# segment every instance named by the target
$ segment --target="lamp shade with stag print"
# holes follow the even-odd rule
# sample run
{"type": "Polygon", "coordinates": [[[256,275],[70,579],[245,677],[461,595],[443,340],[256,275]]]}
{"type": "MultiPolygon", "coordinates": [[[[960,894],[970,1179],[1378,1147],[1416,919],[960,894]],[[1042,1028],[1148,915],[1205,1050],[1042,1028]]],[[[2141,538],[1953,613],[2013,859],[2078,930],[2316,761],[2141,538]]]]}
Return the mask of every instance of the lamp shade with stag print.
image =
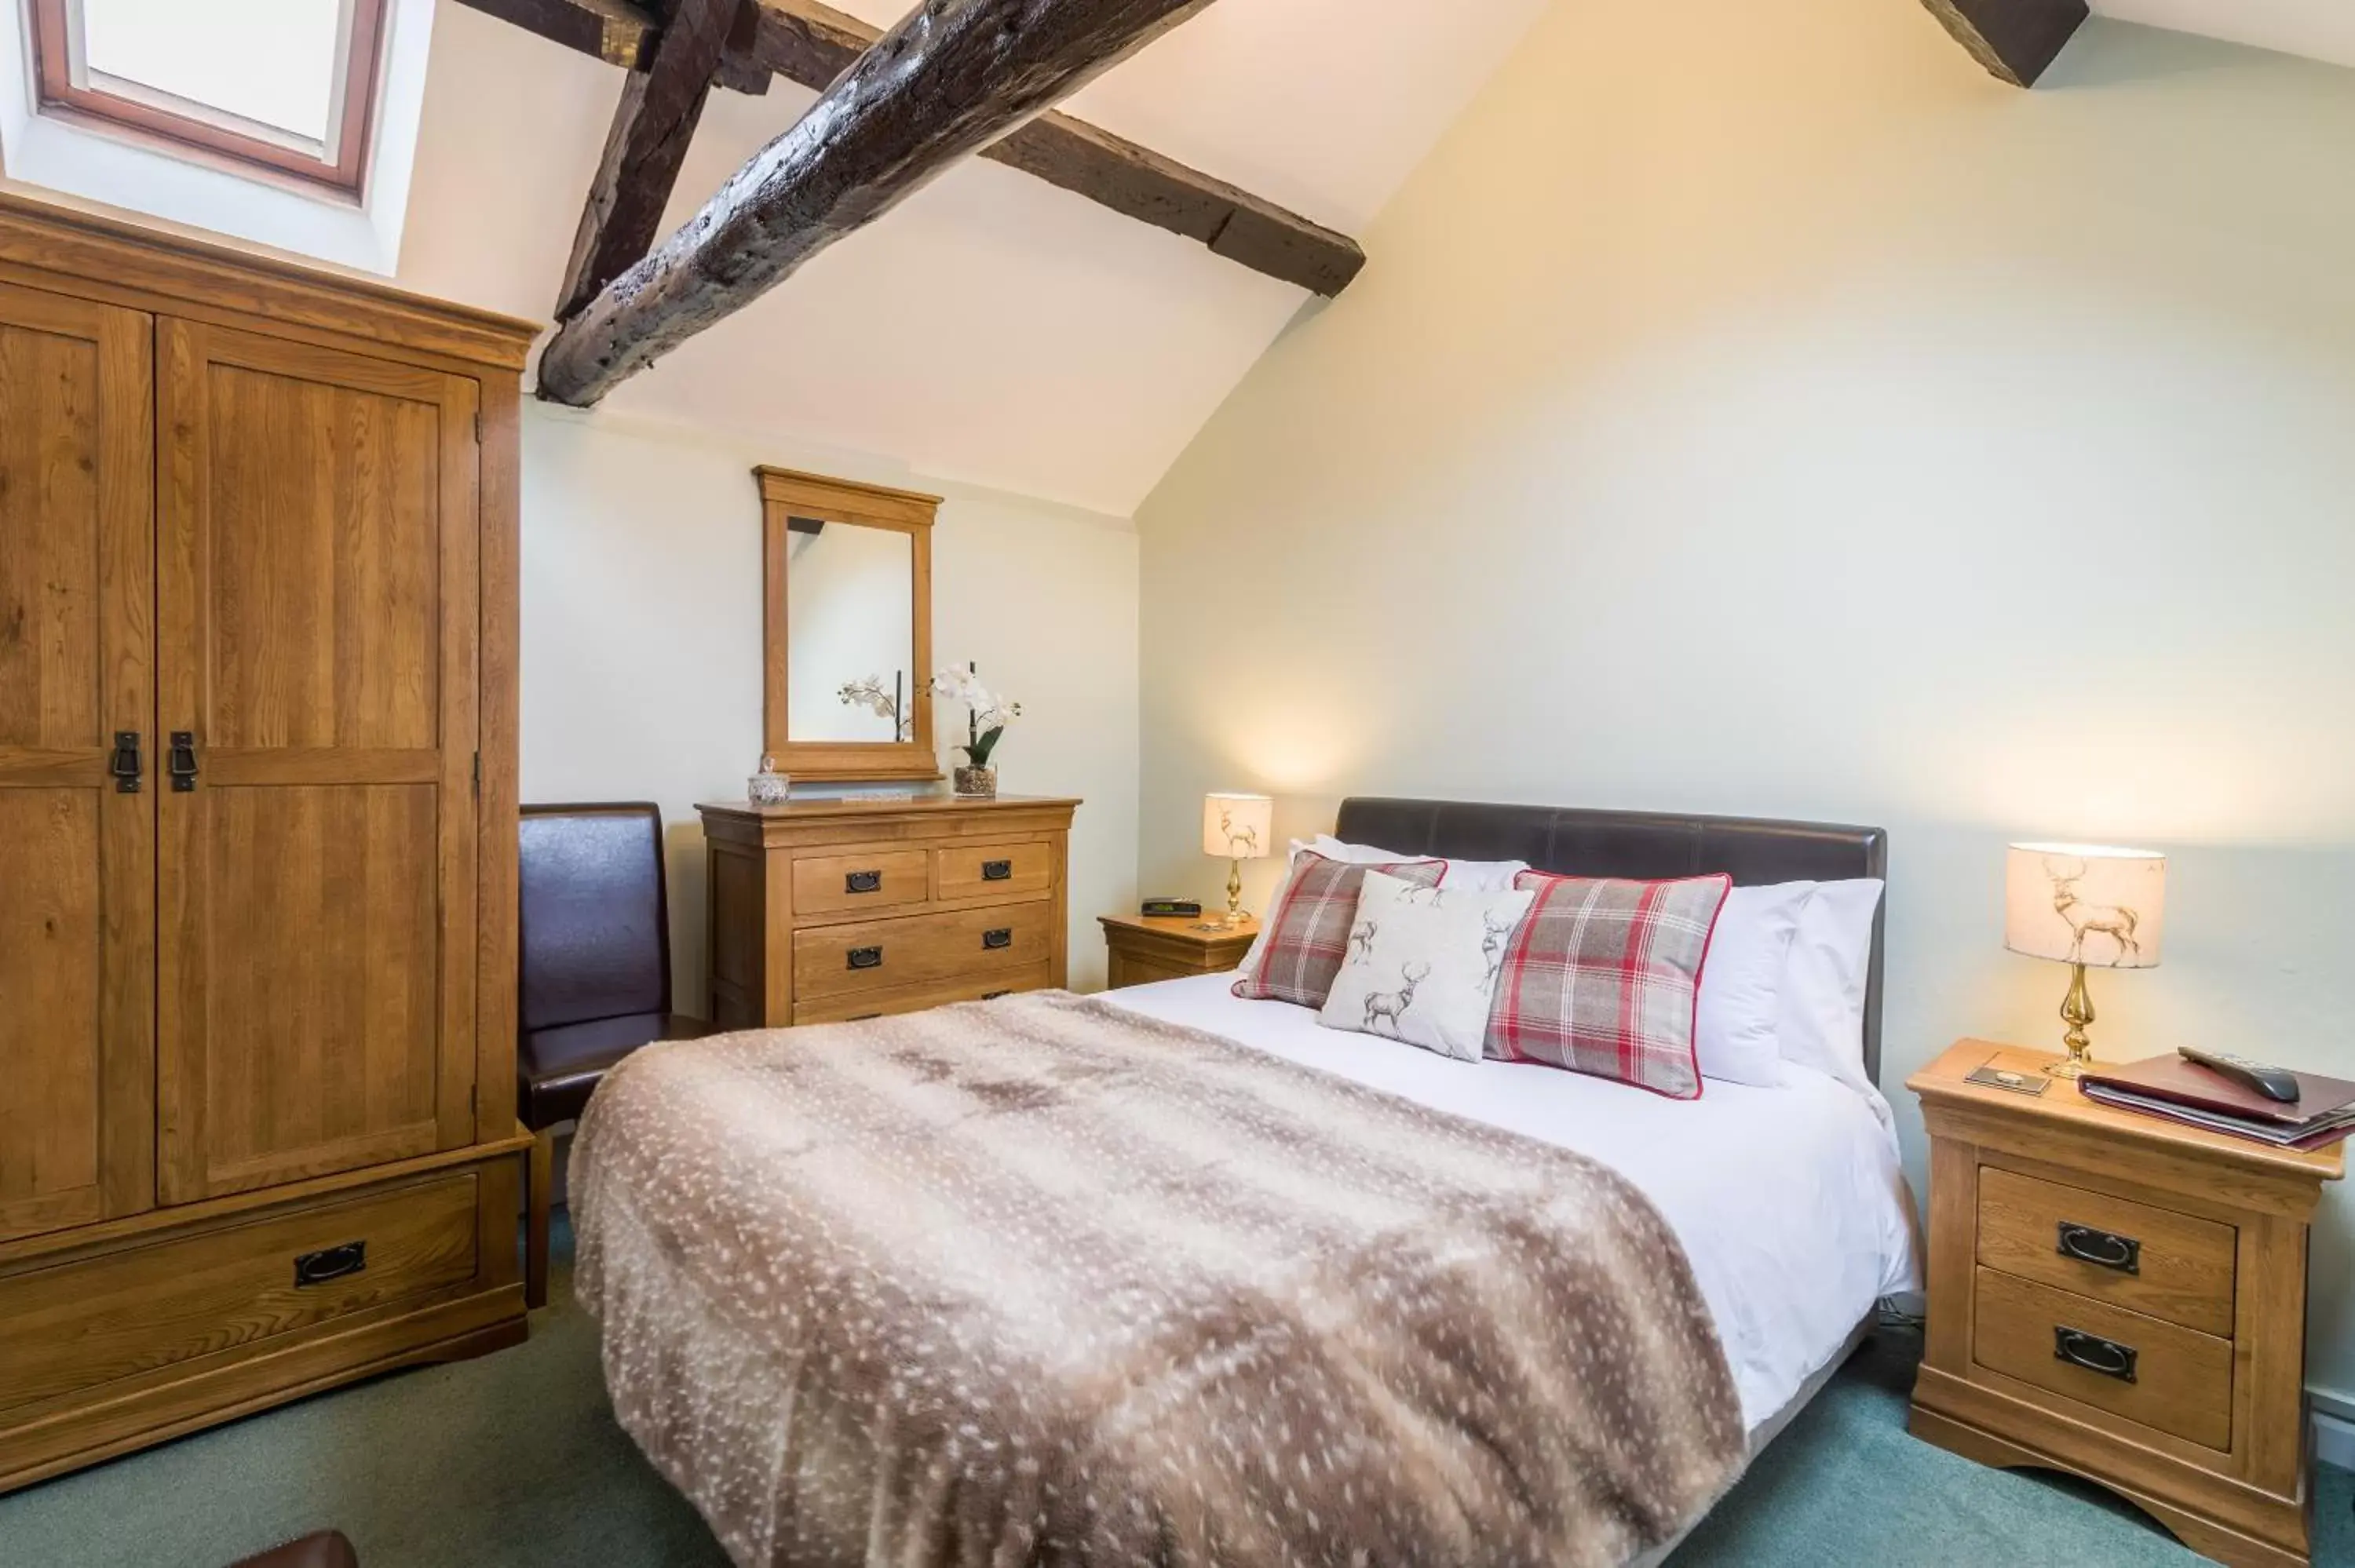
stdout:
{"type": "Polygon", "coordinates": [[[1273,830],[1273,799],[1263,795],[1218,792],[1206,795],[1203,820],[1203,853],[1233,860],[1263,858],[1269,854],[1273,830]]]}
{"type": "Polygon", "coordinates": [[[2019,843],[2009,846],[2007,870],[2005,945],[2009,950],[2027,956],[2099,968],[2147,969],[2159,964],[2164,927],[2166,856],[2155,852],[2069,843],[2019,843]]]}

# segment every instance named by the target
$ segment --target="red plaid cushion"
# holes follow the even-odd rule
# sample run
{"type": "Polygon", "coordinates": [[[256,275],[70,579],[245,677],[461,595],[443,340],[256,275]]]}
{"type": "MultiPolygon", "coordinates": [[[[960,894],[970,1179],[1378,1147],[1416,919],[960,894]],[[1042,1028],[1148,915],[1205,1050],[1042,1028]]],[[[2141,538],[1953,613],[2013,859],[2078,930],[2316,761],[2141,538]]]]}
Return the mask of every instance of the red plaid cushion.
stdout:
{"type": "Polygon", "coordinates": [[[1436,886],[1448,865],[1444,859],[1387,863],[1343,863],[1305,851],[1294,860],[1286,882],[1263,924],[1263,941],[1255,966],[1231,987],[1234,995],[1249,1000],[1275,1000],[1317,1008],[1324,1006],[1345,958],[1365,873],[1374,869],[1418,886],[1436,886]]]}
{"type": "Polygon", "coordinates": [[[1697,1098],[1702,1091],[1693,1040],[1699,983],[1717,916],[1732,885],[1725,875],[1662,882],[1569,878],[1524,872],[1514,885],[1538,895],[1507,952],[1488,1023],[1485,1054],[1510,1061],[1535,1062],[1635,1085],[1674,1098],[1697,1098]]]}

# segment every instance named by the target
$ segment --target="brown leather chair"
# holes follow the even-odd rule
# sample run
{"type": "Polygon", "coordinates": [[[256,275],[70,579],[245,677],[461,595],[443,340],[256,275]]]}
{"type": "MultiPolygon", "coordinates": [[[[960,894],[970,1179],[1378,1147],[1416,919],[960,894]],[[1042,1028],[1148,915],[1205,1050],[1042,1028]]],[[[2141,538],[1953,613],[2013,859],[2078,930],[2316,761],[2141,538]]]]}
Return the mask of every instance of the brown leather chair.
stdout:
{"type": "Polygon", "coordinates": [[[527,1305],[546,1305],[554,1130],[578,1118],[601,1078],[634,1049],[653,1042],[708,1035],[712,1024],[673,1013],[661,818],[653,803],[523,806],[520,826],[518,1118],[536,1137],[529,1167],[526,1277],[527,1305]]]}

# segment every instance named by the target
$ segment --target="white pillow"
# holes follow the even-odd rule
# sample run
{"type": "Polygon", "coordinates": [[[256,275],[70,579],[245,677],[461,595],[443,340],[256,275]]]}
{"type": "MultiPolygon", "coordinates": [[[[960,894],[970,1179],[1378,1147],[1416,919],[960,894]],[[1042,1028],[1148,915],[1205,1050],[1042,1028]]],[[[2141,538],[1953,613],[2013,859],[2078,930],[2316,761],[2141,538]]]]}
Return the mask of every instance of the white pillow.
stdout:
{"type": "Polygon", "coordinates": [[[1777,1038],[1785,1060],[1828,1074],[1877,1101],[1879,1096],[1864,1068],[1862,1041],[1864,1003],[1869,974],[1873,916],[1882,895],[1883,884],[1879,878],[1818,883],[1801,912],[1786,964],[1778,1012],[1777,1038]]]}
{"type": "Polygon", "coordinates": [[[1535,899],[1531,892],[1418,886],[1377,871],[1365,874],[1344,962],[1318,1019],[1327,1027],[1393,1038],[1460,1061],[1480,1062],[1499,973],[1512,937],[1535,899]]]}
{"type": "Polygon", "coordinates": [[[1778,1044],[1780,999],[1796,934],[1817,884],[1798,882],[1773,885],[1732,887],[1720,911],[1700,977],[1696,1012],[1695,1053],[1704,1077],[1768,1087],[1784,1084],[1785,1068],[1778,1044]]]}
{"type": "MultiPolygon", "coordinates": [[[[1512,890],[1515,877],[1530,868],[1527,863],[1518,861],[1487,863],[1450,859],[1440,886],[1485,891],[1512,890]]],[[[1301,846],[1295,841],[1295,853],[1304,846],[1328,858],[1350,863],[1396,863],[1443,857],[1404,854],[1370,846],[1348,844],[1327,834],[1319,834],[1310,845],[1301,846]]]]}

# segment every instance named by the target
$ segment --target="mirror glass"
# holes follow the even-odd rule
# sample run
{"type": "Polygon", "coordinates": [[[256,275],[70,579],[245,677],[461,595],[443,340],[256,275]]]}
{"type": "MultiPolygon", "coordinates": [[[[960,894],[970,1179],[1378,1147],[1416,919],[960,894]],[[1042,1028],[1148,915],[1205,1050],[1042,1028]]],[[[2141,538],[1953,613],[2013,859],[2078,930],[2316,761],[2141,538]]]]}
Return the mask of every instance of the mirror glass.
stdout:
{"type": "Polygon", "coordinates": [[[914,548],[910,534],[894,529],[794,516],[787,521],[786,604],[789,737],[792,742],[887,742],[910,740],[915,683],[923,675],[915,670],[912,617],[914,548]]]}

